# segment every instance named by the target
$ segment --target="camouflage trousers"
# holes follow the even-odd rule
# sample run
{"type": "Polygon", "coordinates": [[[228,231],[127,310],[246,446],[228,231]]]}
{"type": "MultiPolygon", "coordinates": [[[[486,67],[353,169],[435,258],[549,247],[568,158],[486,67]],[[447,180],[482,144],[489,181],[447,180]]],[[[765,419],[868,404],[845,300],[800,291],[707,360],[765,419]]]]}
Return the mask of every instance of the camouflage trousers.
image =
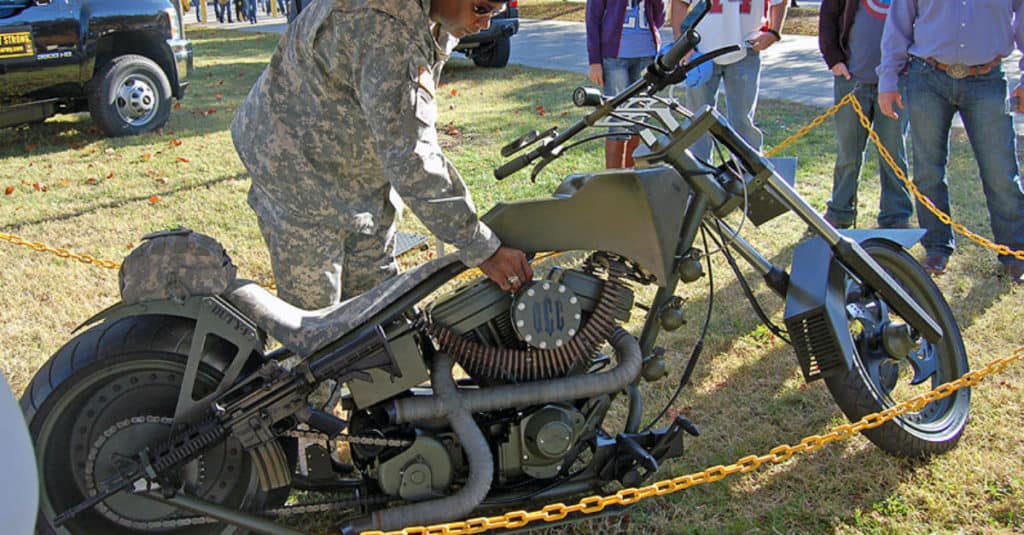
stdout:
{"type": "Polygon", "coordinates": [[[393,220],[387,225],[379,225],[370,233],[355,232],[332,226],[295,221],[280,213],[274,215],[257,213],[259,227],[269,250],[278,296],[297,307],[309,310],[327,307],[365,292],[399,272],[394,258],[395,224],[393,220]]]}

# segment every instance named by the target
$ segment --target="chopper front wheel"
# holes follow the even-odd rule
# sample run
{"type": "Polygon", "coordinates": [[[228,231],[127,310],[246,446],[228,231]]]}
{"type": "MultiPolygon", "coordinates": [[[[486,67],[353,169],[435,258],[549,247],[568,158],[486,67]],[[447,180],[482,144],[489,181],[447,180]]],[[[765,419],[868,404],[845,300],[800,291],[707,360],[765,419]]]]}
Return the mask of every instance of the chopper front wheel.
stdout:
{"type": "MultiPolygon", "coordinates": [[[[960,377],[970,370],[959,327],[943,295],[918,262],[900,246],[881,240],[869,240],[861,245],[942,328],[944,336],[934,344],[916,335],[879,295],[849,274],[845,277],[846,313],[855,350],[851,367],[847,372],[825,378],[831,394],[850,421],[856,421],[868,414],[878,412],[960,377]]],[[[970,401],[970,390],[964,387],[948,397],[931,402],[919,411],[902,415],[876,428],[863,431],[865,436],[884,451],[901,457],[922,457],[947,451],[956,445],[967,423],[970,401]]]]}

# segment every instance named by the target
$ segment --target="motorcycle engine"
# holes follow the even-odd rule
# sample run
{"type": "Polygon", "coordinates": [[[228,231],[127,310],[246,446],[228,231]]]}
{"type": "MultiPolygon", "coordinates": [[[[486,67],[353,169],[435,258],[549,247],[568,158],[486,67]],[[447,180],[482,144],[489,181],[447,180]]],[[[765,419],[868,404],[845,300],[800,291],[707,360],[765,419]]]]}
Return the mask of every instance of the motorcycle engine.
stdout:
{"type": "Polygon", "coordinates": [[[480,384],[515,383],[563,376],[581,365],[586,365],[603,337],[597,327],[610,329],[616,321],[628,321],[633,302],[633,292],[617,279],[623,275],[608,265],[589,261],[580,269],[552,268],[545,278],[536,279],[513,296],[488,279],[482,279],[462,287],[432,303],[425,311],[441,346],[480,384]],[[599,318],[592,327],[587,328],[588,323],[599,318]]]}

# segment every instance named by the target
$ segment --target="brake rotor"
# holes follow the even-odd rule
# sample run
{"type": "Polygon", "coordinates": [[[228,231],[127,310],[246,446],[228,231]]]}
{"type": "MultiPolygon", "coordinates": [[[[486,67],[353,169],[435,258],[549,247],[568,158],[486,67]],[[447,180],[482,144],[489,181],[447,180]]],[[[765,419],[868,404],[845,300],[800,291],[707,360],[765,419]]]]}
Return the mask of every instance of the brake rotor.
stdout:
{"type": "MultiPolygon", "coordinates": [[[[89,450],[83,476],[89,494],[99,491],[98,485],[119,471],[130,469],[135,454],[148,446],[167,438],[173,429],[174,418],[154,416],[136,416],[119,421],[102,432],[89,450]]],[[[221,444],[169,474],[162,475],[161,483],[173,486],[175,492],[181,491],[215,503],[224,502],[240,479],[244,452],[236,446],[221,444]]],[[[121,492],[97,505],[95,509],[110,520],[126,527],[154,530],[153,522],[182,515],[179,508],[121,492]]],[[[139,480],[131,490],[135,492],[162,491],[160,483],[139,480]]]]}

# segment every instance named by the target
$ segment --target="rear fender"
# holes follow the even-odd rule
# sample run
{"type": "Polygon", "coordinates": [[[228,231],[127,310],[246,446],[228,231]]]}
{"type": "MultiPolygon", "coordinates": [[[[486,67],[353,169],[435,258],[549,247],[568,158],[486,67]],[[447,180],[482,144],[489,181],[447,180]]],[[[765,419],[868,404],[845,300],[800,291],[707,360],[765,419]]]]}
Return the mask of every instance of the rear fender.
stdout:
{"type": "Polygon", "coordinates": [[[134,304],[117,303],[95,315],[78,328],[98,322],[109,322],[129,316],[151,315],[184,317],[195,321],[185,374],[174,417],[178,424],[194,424],[199,422],[207,412],[210,402],[233,385],[249,361],[262,355],[265,347],[265,335],[247,318],[220,297],[190,297],[181,304],[168,300],[151,301],[134,304]],[[193,393],[200,364],[206,364],[222,372],[223,376],[215,391],[199,399],[194,398],[193,393]]]}
{"type": "MultiPolygon", "coordinates": [[[[798,244],[795,248],[787,293],[784,320],[806,381],[810,382],[828,376],[847,372],[851,368],[854,349],[846,312],[845,276],[843,270],[834,259],[832,250],[822,238],[816,237],[798,244]]],[[[852,229],[839,232],[860,244],[872,240],[884,240],[909,250],[926,232],[921,229],[852,229]]]]}

